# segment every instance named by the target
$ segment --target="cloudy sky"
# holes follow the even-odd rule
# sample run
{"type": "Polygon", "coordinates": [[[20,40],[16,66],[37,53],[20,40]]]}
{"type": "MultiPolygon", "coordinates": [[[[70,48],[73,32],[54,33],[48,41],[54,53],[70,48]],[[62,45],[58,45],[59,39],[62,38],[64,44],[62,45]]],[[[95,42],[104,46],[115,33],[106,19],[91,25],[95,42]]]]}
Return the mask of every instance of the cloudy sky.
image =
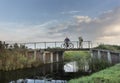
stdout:
{"type": "Polygon", "coordinates": [[[81,36],[83,37],[85,41],[90,40],[90,41],[101,42],[107,42],[111,43],[114,42],[118,44],[119,44],[120,40],[120,0],[0,0],[0,40],[5,41],[9,41],[24,42],[29,41],[27,42],[40,41],[59,41],[63,40],[67,36],[72,40],[78,40],[78,37],[81,36]]]}

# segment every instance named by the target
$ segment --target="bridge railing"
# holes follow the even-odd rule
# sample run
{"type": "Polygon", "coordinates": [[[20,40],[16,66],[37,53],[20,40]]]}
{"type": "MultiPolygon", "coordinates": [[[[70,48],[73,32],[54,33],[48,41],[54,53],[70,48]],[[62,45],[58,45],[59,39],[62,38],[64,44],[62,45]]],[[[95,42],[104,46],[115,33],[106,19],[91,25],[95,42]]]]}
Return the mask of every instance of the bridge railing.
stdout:
{"type": "MultiPolygon", "coordinates": [[[[41,49],[54,48],[62,48],[61,45],[65,42],[63,41],[53,41],[49,42],[33,42],[19,43],[16,44],[20,45],[24,45],[28,48],[33,49],[41,49]]],[[[82,46],[83,50],[85,48],[93,48],[99,46],[101,44],[105,44],[116,45],[120,45],[120,44],[113,42],[112,44],[108,42],[108,43],[95,42],[87,41],[83,41],[82,46]]],[[[71,43],[75,46],[72,48],[79,48],[79,41],[71,41],[71,43]]],[[[6,42],[10,45],[9,46],[14,44],[14,42],[10,43],[11,42],[6,42]]],[[[68,49],[69,49],[69,48],[68,47],[68,49]]]]}
{"type": "MultiPolygon", "coordinates": [[[[34,42],[22,43],[18,43],[18,45],[24,45],[28,48],[33,49],[41,49],[54,48],[65,48],[61,46],[63,45],[61,44],[64,44],[64,41],[56,41],[52,42],[34,42]]],[[[81,49],[82,48],[91,48],[92,46],[92,45],[91,41],[83,41],[81,49]]],[[[71,48],[79,48],[79,41],[71,41],[71,43],[75,46],[73,47],[71,48]]],[[[68,49],[69,49],[69,48],[68,47],[68,49]]]]}

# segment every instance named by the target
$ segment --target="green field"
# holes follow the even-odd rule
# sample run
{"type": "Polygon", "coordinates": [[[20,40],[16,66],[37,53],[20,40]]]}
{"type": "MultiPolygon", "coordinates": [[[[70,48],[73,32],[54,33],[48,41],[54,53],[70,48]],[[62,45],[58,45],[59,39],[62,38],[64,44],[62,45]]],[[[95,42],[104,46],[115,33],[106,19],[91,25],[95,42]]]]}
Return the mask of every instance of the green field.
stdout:
{"type": "Polygon", "coordinates": [[[100,71],[91,75],[92,76],[81,77],[83,78],[73,79],[68,82],[69,83],[120,83],[120,64],[118,64],[114,66],[100,71]]]}

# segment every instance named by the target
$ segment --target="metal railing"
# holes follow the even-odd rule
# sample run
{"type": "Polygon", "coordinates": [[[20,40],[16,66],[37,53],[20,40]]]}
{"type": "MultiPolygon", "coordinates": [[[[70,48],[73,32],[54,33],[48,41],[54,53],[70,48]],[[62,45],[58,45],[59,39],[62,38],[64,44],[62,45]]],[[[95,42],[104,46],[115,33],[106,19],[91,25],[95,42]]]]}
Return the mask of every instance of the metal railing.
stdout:
{"type": "MultiPolygon", "coordinates": [[[[20,43],[16,43],[19,45],[23,45],[27,47],[27,48],[34,49],[41,49],[54,48],[65,48],[61,46],[64,44],[64,41],[54,41],[52,42],[34,42],[20,43]]],[[[81,45],[81,47],[79,45],[79,41],[71,41],[71,42],[73,45],[72,49],[75,48],[88,48],[92,48],[92,44],[91,41],[83,41],[81,45]]],[[[13,42],[13,44],[14,44],[14,43],[13,42]]],[[[68,49],[69,49],[69,48],[68,47],[68,49]]]]}

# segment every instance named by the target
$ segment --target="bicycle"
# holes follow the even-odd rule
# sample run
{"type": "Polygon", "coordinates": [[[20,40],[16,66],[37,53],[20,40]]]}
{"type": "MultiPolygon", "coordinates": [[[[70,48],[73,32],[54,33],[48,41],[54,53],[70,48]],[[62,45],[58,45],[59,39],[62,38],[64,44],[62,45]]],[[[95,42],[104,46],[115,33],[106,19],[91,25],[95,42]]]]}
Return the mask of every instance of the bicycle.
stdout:
{"type": "Polygon", "coordinates": [[[65,49],[70,48],[74,48],[74,46],[70,41],[68,44],[66,43],[61,44],[62,49],[63,48],[67,48],[65,49]]]}

